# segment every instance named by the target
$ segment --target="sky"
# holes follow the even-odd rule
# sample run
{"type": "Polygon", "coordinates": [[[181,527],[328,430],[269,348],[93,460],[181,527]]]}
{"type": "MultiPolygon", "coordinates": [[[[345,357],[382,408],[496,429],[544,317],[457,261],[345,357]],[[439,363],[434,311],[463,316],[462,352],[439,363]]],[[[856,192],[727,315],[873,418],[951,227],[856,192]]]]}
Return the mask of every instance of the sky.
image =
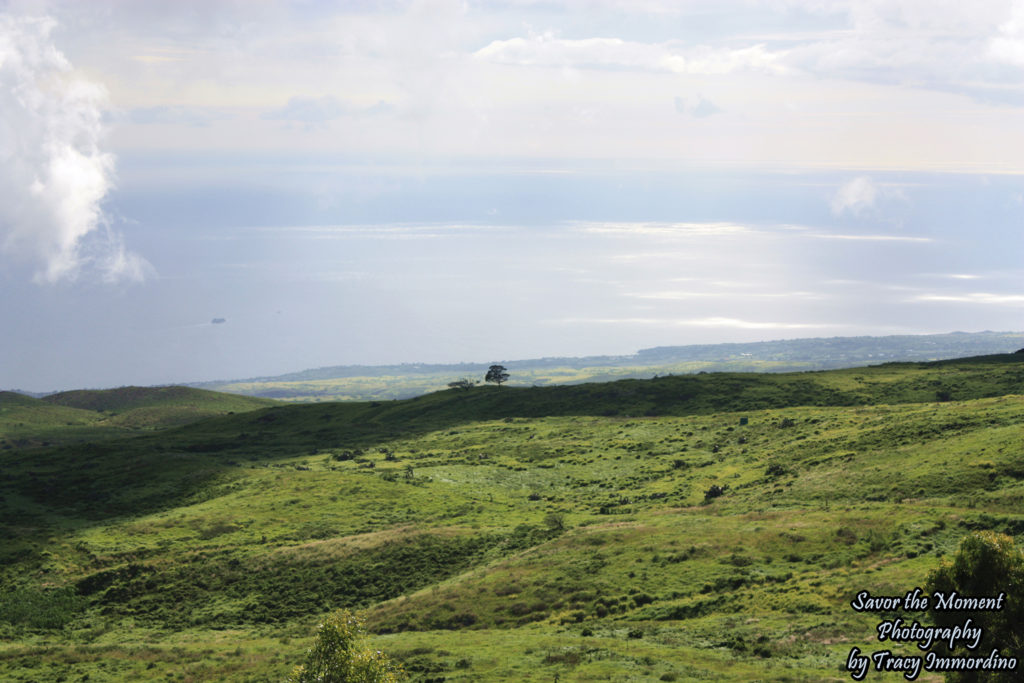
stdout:
{"type": "Polygon", "coordinates": [[[627,353],[654,346],[814,337],[1024,329],[1024,0],[764,0],[362,1],[158,0],[0,1],[0,388],[38,391],[189,382],[271,375],[325,365],[456,362],[627,353]]]}

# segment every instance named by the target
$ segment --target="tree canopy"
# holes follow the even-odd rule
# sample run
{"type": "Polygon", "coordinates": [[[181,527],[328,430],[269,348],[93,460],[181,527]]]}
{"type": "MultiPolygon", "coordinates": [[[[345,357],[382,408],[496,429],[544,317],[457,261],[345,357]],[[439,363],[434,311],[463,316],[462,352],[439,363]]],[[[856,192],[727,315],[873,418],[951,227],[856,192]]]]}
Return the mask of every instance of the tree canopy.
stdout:
{"type": "Polygon", "coordinates": [[[347,610],[341,610],[329,616],[319,625],[314,646],[307,651],[305,663],[297,667],[288,678],[289,683],[396,683],[406,678],[400,666],[393,664],[383,652],[363,646],[364,631],[361,620],[347,610]]]}
{"type": "MultiPolygon", "coordinates": [[[[969,618],[985,633],[979,651],[987,653],[996,648],[1002,657],[1024,660],[1024,586],[1024,550],[1015,546],[1012,537],[987,531],[972,533],[964,538],[956,555],[950,560],[944,560],[938,568],[929,574],[926,585],[929,593],[933,595],[931,616],[938,627],[955,627],[969,618]],[[953,592],[962,597],[995,597],[1004,592],[1006,599],[1002,609],[961,611],[938,609],[934,596],[937,591],[947,596],[953,592]]],[[[999,681],[1008,680],[1006,672],[972,671],[946,673],[947,681],[968,682],[999,681]]],[[[938,644],[935,650],[942,651],[947,649],[938,644]]]]}
{"type": "Polygon", "coordinates": [[[490,366],[484,380],[490,383],[494,383],[500,386],[501,384],[509,379],[509,374],[504,366],[495,364],[490,366]]]}

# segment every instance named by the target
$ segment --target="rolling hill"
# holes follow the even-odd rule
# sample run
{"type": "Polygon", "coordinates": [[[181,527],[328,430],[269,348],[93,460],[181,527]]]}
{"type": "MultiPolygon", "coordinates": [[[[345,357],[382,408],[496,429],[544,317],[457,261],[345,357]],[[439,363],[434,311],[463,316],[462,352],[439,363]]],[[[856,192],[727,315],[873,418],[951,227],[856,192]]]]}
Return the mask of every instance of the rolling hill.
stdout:
{"type": "MultiPolygon", "coordinates": [[[[781,374],[714,373],[571,386],[452,389],[404,401],[271,406],[124,437],[48,448],[0,450],[0,672],[5,680],[280,680],[301,658],[321,615],[343,606],[365,611],[375,644],[403,664],[413,680],[849,681],[843,665],[851,648],[875,649],[878,615],[856,613],[848,603],[858,591],[900,596],[917,585],[973,529],[1024,535],[1024,356],[1010,354],[932,363],[904,363],[843,370],[781,374]]],[[[29,399],[24,409],[58,407],[29,399]]],[[[928,671],[917,680],[940,680],[928,671]]]]}
{"type": "Polygon", "coordinates": [[[34,447],[112,438],[140,430],[156,430],[182,425],[213,416],[249,411],[274,405],[272,400],[234,395],[181,386],[162,387],[126,387],[104,390],[78,390],[58,393],[36,398],[13,392],[0,392],[0,449],[34,447]]]}

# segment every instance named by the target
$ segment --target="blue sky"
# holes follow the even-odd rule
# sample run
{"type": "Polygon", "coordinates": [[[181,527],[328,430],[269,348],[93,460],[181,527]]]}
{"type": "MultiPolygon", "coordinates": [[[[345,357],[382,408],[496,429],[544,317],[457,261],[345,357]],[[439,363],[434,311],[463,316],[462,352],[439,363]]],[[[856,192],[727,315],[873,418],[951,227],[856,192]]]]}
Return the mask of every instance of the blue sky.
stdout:
{"type": "Polygon", "coordinates": [[[94,2],[0,2],[0,314],[4,319],[0,387],[44,390],[237,378],[336,364],[471,361],[631,352],[649,346],[820,336],[1021,329],[1024,176],[1024,2],[655,2],[136,2],[101,0],[94,2]]]}

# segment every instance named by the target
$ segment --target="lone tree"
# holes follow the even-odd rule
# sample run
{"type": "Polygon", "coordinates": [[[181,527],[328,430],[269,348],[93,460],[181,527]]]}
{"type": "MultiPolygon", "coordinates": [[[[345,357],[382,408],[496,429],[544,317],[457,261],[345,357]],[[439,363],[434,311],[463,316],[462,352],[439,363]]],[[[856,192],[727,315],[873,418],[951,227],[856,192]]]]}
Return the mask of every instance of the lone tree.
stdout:
{"type": "Polygon", "coordinates": [[[507,372],[505,367],[501,365],[491,365],[485,377],[485,382],[494,383],[500,386],[501,384],[509,379],[509,375],[507,372]]]}
{"type": "Polygon", "coordinates": [[[392,663],[386,655],[380,651],[365,647],[362,642],[364,631],[361,620],[346,609],[328,616],[318,628],[314,646],[308,650],[305,663],[296,668],[288,678],[289,683],[396,683],[406,678],[401,667],[392,663]]]}

